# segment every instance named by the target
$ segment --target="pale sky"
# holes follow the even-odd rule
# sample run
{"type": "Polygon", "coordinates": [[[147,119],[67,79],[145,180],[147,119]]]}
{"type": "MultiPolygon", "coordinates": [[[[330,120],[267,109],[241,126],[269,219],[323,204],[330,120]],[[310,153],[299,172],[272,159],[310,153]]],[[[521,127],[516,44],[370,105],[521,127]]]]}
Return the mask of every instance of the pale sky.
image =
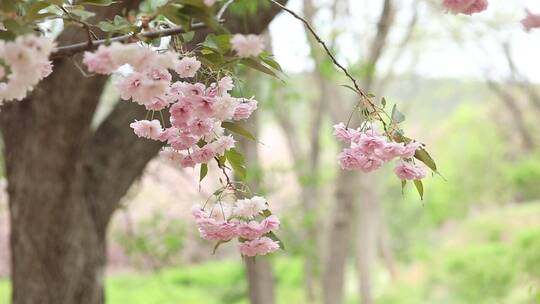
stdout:
{"type": "MultiPolygon", "coordinates": [[[[508,69],[500,48],[502,41],[509,41],[512,47],[516,63],[522,72],[533,81],[540,82],[540,29],[525,33],[521,26],[520,21],[525,14],[525,7],[540,14],[540,0],[491,0],[488,10],[472,16],[459,16],[448,14],[439,6],[440,0],[419,0],[419,19],[415,46],[409,47],[396,67],[398,71],[409,71],[431,77],[452,77],[483,78],[487,72],[493,79],[500,79],[508,75],[508,69]],[[487,29],[489,24],[498,29],[487,29]],[[461,43],[456,40],[456,36],[461,37],[461,43]]],[[[366,44],[366,37],[373,35],[377,18],[382,6],[383,0],[350,0],[350,17],[340,17],[337,23],[329,23],[329,9],[322,9],[317,16],[315,27],[323,37],[333,30],[341,33],[338,40],[338,56],[344,63],[357,61],[363,55],[366,44]]],[[[309,52],[303,28],[300,22],[284,12],[275,19],[270,28],[272,36],[274,53],[285,70],[289,72],[298,72],[312,69],[313,64],[309,57],[309,52]]],[[[396,0],[397,10],[397,25],[390,34],[390,51],[394,50],[412,14],[412,0],[396,0]]],[[[302,7],[302,0],[290,0],[289,8],[301,13],[302,7]]],[[[394,54],[392,51],[382,62],[382,69],[385,70],[394,54]]],[[[328,7],[329,0],[314,0],[319,7],[328,7]]]]}

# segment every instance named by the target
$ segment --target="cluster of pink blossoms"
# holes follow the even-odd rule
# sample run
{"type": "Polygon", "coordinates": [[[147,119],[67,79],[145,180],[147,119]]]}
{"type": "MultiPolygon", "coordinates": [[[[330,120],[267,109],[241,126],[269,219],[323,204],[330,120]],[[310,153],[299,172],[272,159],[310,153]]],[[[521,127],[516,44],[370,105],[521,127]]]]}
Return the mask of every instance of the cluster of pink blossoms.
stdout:
{"type": "Polygon", "coordinates": [[[269,237],[271,232],[279,228],[280,222],[276,216],[272,215],[265,217],[263,211],[267,210],[267,202],[263,197],[255,196],[248,199],[241,199],[236,201],[232,206],[226,205],[222,202],[217,203],[212,210],[206,210],[200,206],[193,206],[192,213],[195,219],[202,238],[207,240],[214,241],[223,242],[238,238],[240,242],[239,249],[242,255],[247,256],[265,255],[273,252],[280,248],[279,241],[275,241],[269,237]]]}
{"type": "Polygon", "coordinates": [[[227,76],[209,85],[184,81],[172,82],[172,76],[169,70],[173,70],[183,79],[193,78],[202,65],[195,57],[181,57],[178,53],[170,51],[159,53],[148,48],[132,44],[113,43],[109,46],[100,46],[95,53],[86,52],[83,61],[91,72],[106,74],[112,73],[125,63],[132,67],[133,72],[120,78],[116,85],[123,100],[130,100],[143,106],[152,111],[160,111],[168,108],[171,127],[166,127],[158,120],[144,120],[136,121],[130,125],[137,136],[144,138],[165,142],[169,145],[160,154],[181,167],[192,167],[199,163],[207,163],[216,157],[223,155],[226,150],[234,147],[235,141],[232,136],[226,136],[221,125],[223,121],[247,119],[257,107],[257,100],[233,97],[228,93],[234,88],[233,79],[227,76]]]}
{"type": "Polygon", "coordinates": [[[534,14],[532,13],[528,10],[526,10],[526,17],[520,21],[526,31],[528,32],[532,29],[536,28],[540,28],[540,14],[534,14]]]}
{"type": "Polygon", "coordinates": [[[398,158],[394,172],[402,180],[419,180],[425,177],[427,171],[424,166],[415,164],[413,160],[416,151],[423,146],[414,140],[407,144],[390,141],[371,128],[366,128],[365,130],[348,128],[342,123],[334,126],[334,134],[338,140],[350,144],[349,148],[345,148],[338,156],[338,161],[343,170],[358,170],[367,173],[380,168],[383,164],[392,160],[398,158]]]}
{"type": "Polygon", "coordinates": [[[4,101],[17,100],[21,100],[44,78],[48,76],[52,71],[52,65],[48,58],[56,44],[51,39],[46,37],[39,37],[28,33],[27,35],[19,36],[13,41],[0,41],[0,73],[0,106],[4,101]]]}
{"type": "Polygon", "coordinates": [[[488,0],[444,0],[443,5],[448,11],[454,14],[459,14],[459,13],[463,14],[470,15],[481,12],[487,9],[488,5],[488,0]]]}

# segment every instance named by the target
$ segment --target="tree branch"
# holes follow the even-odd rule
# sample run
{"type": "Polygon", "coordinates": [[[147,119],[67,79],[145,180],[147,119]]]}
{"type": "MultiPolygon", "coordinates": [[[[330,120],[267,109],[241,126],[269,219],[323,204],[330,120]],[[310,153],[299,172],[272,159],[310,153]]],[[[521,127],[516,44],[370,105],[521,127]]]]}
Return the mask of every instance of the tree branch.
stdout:
{"type": "MultiPolygon", "coordinates": [[[[108,39],[95,40],[83,42],[65,46],[61,46],[55,49],[51,55],[51,59],[56,59],[62,57],[71,56],[80,52],[95,49],[100,45],[107,44],[113,42],[121,42],[125,43],[129,42],[133,42],[133,40],[152,39],[174,35],[187,32],[183,27],[172,27],[172,28],[136,34],[128,34],[108,39]]],[[[191,26],[191,29],[196,30],[207,27],[204,23],[196,23],[191,26]]]]}

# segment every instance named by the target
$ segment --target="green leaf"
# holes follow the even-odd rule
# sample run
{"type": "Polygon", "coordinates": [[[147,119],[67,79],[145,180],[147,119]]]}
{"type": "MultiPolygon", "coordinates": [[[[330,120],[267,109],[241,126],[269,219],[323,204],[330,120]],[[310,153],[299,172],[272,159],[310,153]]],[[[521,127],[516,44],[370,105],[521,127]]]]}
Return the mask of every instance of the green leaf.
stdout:
{"type": "Polygon", "coordinates": [[[81,9],[74,9],[70,10],[70,13],[81,18],[81,20],[85,20],[91,17],[95,16],[95,13],[81,9]]]}
{"type": "Polygon", "coordinates": [[[200,169],[200,176],[199,181],[201,181],[207,176],[208,172],[208,168],[207,164],[203,164],[205,163],[201,164],[200,169]]]}
{"type": "Polygon", "coordinates": [[[424,197],[424,191],[423,184],[421,180],[414,180],[414,184],[417,190],[419,195],[422,201],[424,197]]]}
{"type": "Polygon", "coordinates": [[[391,117],[393,122],[397,124],[402,122],[405,121],[405,115],[402,113],[397,109],[397,105],[395,104],[392,109],[391,117]]]}
{"type": "Polygon", "coordinates": [[[268,67],[260,62],[261,61],[256,60],[253,58],[244,58],[240,60],[240,63],[244,65],[264,73],[279,79],[278,75],[268,67]]]}
{"type": "Polygon", "coordinates": [[[242,127],[239,123],[227,122],[222,122],[222,127],[230,131],[245,137],[251,140],[256,141],[256,139],[254,135],[252,135],[249,131],[242,127]]]}
{"type": "Polygon", "coordinates": [[[225,155],[229,163],[232,167],[234,171],[234,172],[241,180],[245,180],[246,176],[246,172],[245,161],[243,155],[233,148],[229,149],[230,150],[225,151],[225,155]]]}
{"type": "Polygon", "coordinates": [[[115,16],[113,21],[102,21],[97,24],[98,27],[102,30],[106,32],[110,32],[127,33],[132,32],[135,28],[134,24],[133,26],[126,18],[116,15],[118,16],[115,16]]]}
{"type": "Polygon", "coordinates": [[[419,148],[421,149],[416,150],[414,157],[419,160],[423,162],[426,166],[432,170],[432,171],[437,172],[437,167],[434,161],[429,154],[424,148],[419,148]]]}
{"type": "Polygon", "coordinates": [[[79,2],[76,4],[85,5],[104,6],[108,6],[114,3],[114,1],[112,0],[85,0],[81,2],[79,2]]]}
{"type": "Polygon", "coordinates": [[[259,55],[259,59],[261,60],[267,65],[276,70],[281,72],[283,71],[279,63],[275,60],[273,56],[265,52],[264,52],[259,55]]]}

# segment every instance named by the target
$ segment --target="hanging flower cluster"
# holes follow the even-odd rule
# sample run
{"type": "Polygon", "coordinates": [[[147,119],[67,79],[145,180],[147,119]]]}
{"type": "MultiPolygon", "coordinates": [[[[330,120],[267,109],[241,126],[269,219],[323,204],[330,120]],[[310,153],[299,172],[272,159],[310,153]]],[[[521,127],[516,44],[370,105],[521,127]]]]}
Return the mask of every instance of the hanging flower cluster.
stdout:
{"type": "Polygon", "coordinates": [[[536,28],[540,28],[540,14],[534,14],[532,13],[528,10],[526,10],[526,17],[520,21],[526,31],[528,32],[533,29],[536,28]]]}
{"type": "Polygon", "coordinates": [[[444,0],[443,5],[448,11],[454,14],[463,14],[470,15],[484,11],[488,8],[488,0],[444,0]]]}
{"type": "Polygon", "coordinates": [[[19,36],[13,41],[6,41],[0,40],[0,106],[4,101],[17,100],[21,100],[44,78],[48,76],[52,71],[52,65],[48,58],[52,51],[55,45],[52,39],[45,37],[39,37],[28,33],[27,35],[19,36]]]}
{"type": "Polygon", "coordinates": [[[394,172],[402,180],[419,180],[425,177],[427,172],[426,168],[422,165],[418,165],[414,163],[414,156],[417,150],[423,146],[414,140],[406,144],[395,142],[380,134],[368,125],[364,125],[362,128],[354,129],[348,128],[342,123],[334,126],[334,134],[337,139],[351,145],[338,154],[338,161],[343,170],[358,170],[366,173],[379,169],[383,164],[392,160],[398,158],[394,172]]]}
{"type": "Polygon", "coordinates": [[[229,241],[236,238],[240,241],[239,248],[242,255],[247,256],[265,255],[274,252],[280,248],[280,242],[275,239],[273,231],[278,230],[280,223],[279,219],[275,215],[271,215],[268,209],[268,205],[265,198],[257,196],[251,198],[238,200],[232,205],[228,205],[221,201],[215,204],[209,211],[199,205],[192,207],[192,214],[195,219],[202,238],[211,241],[216,241],[220,243],[229,241]]]}
{"type": "Polygon", "coordinates": [[[168,108],[170,127],[165,127],[158,119],[136,121],[130,125],[137,136],[167,143],[168,147],[161,152],[165,157],[181,167],[193,167],[197,164],[207,163],[223,154],[235,144],[234,137],[224,135],[224,128],[220,125],[225,121],[247,119],[257,107],[257,100],[232,97],[229,93],[234,87],[232,78],[226,76],[207,86],[203,83],[183,81],[172,82],[172,76],[169,70],[173,70],[181,79],[190,79],[196,76],[202,64],[194,57],[181,57],[178,53],[171,51],[160,53],[139,45],[114,43],[109,46],[100,46],[95,53],[86,52],[83,61],[87,66],[89,71],[102,74],[110,74],[126,63],[133,69],[132,73],[122,77],[116,84],[122,99],[129,100],[144,106],[148,111],[160,111],[168,108]]]}

